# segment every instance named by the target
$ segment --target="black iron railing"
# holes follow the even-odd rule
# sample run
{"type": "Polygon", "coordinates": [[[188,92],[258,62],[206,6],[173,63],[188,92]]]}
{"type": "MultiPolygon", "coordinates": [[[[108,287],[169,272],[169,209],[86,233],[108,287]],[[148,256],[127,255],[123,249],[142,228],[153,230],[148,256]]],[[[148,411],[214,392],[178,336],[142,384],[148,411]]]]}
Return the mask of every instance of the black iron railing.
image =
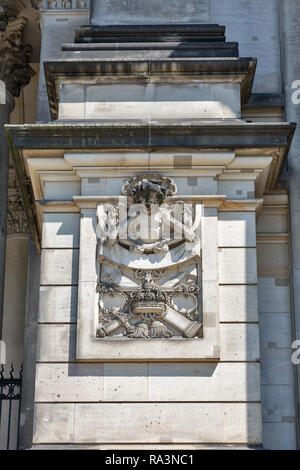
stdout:
{"type": "Polygon", "coordinates": [[[21,408],[22,380],[23,367],[22,365],[18,377],[15,377],[13,364],[11,364],[9,375],[9,377],[5,378],[4,373],[4,367],[2,364],[0,371],[0,450],[13,450],[18,449],[19,443],[20,414],[21,408]]]}

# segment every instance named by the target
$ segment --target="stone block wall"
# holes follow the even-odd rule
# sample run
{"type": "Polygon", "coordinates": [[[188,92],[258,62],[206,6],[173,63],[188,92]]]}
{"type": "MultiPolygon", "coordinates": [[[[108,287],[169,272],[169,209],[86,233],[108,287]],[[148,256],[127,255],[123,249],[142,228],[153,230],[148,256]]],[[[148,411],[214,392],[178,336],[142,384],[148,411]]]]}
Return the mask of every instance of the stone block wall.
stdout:
{"type": "MultiPolygon", "coordinates": [[[[206,213],[208,219],[217,215],[218,263],[219,290],[210,294],[219,296],[220,360],[212,362],[92,362],[76,362],[78,268],[80,245],[80,213],[64,211],[44,214],[38,348],[36,379],[34,445],[40,448],[49,444],[56,446],[70,445],[102,448],[132,446],[175,446],[186,445],[194,447],[201,445],[255,445],[261,443],[261,427],[259,341],[257,299],[256,244],[255,211],[229,211],[217,213],[217,209],[208,209],[206,213]]],[[[240,180],[237,190],[242,193],[248,183],[240,180]]],[[[208,251],[207,259],[203,259],[203,264],[212,262],[208,251]]],[[[199,191],[202,179],[198,177],[199,191]]],[[[68,192],[67,182],[63,190],[68,192]]]]}

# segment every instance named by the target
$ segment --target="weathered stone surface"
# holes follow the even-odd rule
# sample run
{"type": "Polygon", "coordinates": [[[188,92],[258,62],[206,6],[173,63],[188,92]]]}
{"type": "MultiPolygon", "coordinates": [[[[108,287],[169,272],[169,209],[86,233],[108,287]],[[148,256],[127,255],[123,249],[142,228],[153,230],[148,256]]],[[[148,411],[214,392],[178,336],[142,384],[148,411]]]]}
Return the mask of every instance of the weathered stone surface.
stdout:
{"type": "Polygon", "coordinates": [[[37,359],[38,362],[70,362],[75,361],[76,331],[76,325],[62,324],[40,324],[38,330],[38,336],[37,359]]]}
{"type": "Polygon", "coordinates": [[[253,199],[255,190],[253,181],[234,181],[230,180],[225,181],[219,180],[218,183],[218,190],[219,194],[225,194],[228,198],[237,199],[249,199],[247,198],[253,199]]]}
{"type": "Polygon", "coordinates": [[[101,401],[110,402],[171,401],[182,402],[186,401],[201,402],[221,401],[238,402],[260,401],[259,372],[259,364],[251,363],[220,363],[216,364],[174,363],[124,363],[84,364],[51,364],[38,364],[36,380],[36,402],[96,402],[101,401]]]}
{"type": "Polygon", "coordinates": [[[258,311],[257,286],[245,285],[225,285],[219,287],[219,306],[220,322],[254,322],[258,321],[258,311]]]}
{"type": "Polygon", "coordinates": [[[72,197],[76,195],[80,195],[80,181],[64,181],[64,182],[46,181],[44,189],[44,198],[48,200],[72,200],[72,197]]]}
{"type": "Polygon", "coordinates": [[[37,364],[35,402],[86,402],[84,401],[98,402],[104,399],[104,364],[78,364],[74,363],[66,364],[46,364],[37,364]]]}
{"type": "Polygon", "coordinates": [[[6,354],[8,361],[13,362],[16,369],[21,366],[23,361],[24,347],[24,323],[27,287],[28,263],[29,237],[25,235],[26,236],[9,237],[6,246],[6,259],[5,280],[4,303],[4,313],[3,330],[1,339],[5,340],[6,348],[6,354]]]}
{"type": "Polygon", "coordinates": [[[149,399],[155,401],[168,401],[171,399],[175,401],[250,401],[255,401],[260,399],[259,379],[259,365],[252,363],[245,364],[241,363],[195,364],[188,363],[180,364],[156,364],[154,363],[149,365],[149,399]],[[233,384],[236,380],[236,386],[233,384]],[[250,376],[252,380],[248,380],[250,376]]]}
{"type": "Polygon", "coordinates": [[[77,286],[48,286],[40,286],[39,307],[39,323],[63,323],[76,322],[77,316],[77,304],[78,290],[77,286]]]}
{"type": "Polygon", "coordinates": [[[219,282],[223,284],[255,284],[257,281],[256,252],[256,248],[219,248],[219,282]]]}
{"type": "Polygon", "coordinates": [[[261,348],[290,348],[292,343],[291,330],[291,315],[288,313],[260,313],[259,317],[260,327],[260,342],[261,348]]]}
{"type": "Polygon", "coordinates": [[[221,2],[218,0],[210,0],[210,22],[213,23],[217,22],[226,25],[226,32],[227,40],[239,40],[240,56],[253,56],[258,58],[258,64],[253,91],[256,93],[281,93],[281,83],[280,64],[281,60],[280,53],[280,42],[279,19],[280,13],[277,0],[266,0],[264,4],[264,21],[261,21],[261,5],[260,0],[251,0],[251,3],[245,3],[244,0],[224,0],[221,2]],[[244,18],[247,17],[247,25],[245,25],[244,18]]]}
{"type": "Polygon", "coordinates": [[[262,385],[262,419],[264,423],[291,423],[295,422],[295,400],[294,387],[291,385],[262,385]]]}
{"type": "Polygon", "coordinates": [[[59,108],[59,119],[73,119],[75,114],[78,119],[170,119],[176,114],[178,118],[186,119],[201,118],[235,118],[240,116],[240,89],[238,84],[232,83],[217,84],[211,85],[204,83],[196,83],[196,79],[191,77],[188,83],[121,83],[99,84],[91,86],[75,85],[63,85],[61,89],[59,108]]]}
{"type": "Polygon", "coordinates": [[[186,443],[243,443],[256,444],[261,442],[260,409],[260,404],[236,404],[208,403],[199,404],[181,403],[171,403],[149,404],[144,403],[122,404],[122,410],[120,414],[120,404],[37,404],[34,444],[49,443],[131,443],[155,443],[159,442],[186,443]]]}
{"type": "Polygon", "coordinates": [[[257,248],[258,262],[258,276],[261,278],[289,278],[289,251],[288,244],[274,244],[270,243],[268,244],[260,243],[257,248]]]}
{"type": "MultiPolygon", "coordinates": [[[[230,149],[234,150],[239,147],[246,148],[261,148],[266,146],[278,148],[278,146],[287,147],[292,139],[295,128],[294,124],[278,122],[271,123],[251,122],[246,122],[238,120],[221,120],[216,122],[201,120],[182,121],[175,118],[170,121],[159,121],[155,120],[147,122],[129,121],[125,123],[121,121],[110,123],[100,121],[74,125],[74,123],[47,124],[36,127],[28,125],[16,127],[11,125],[6,128],[13,137],[13,142],[16,147],[24,146],[25,141],[27,147],[40,149],[42,141],[43,147],[59,149],[91,149],[143,149],[147,150],[151,149],[168,150],[173,147],[177,152],[183,148],[183,138],[185,143],[184,147],[192,147],[196,149],[220,149],[220,140],[226,148],[226,152],[230,149]]],[[[144,69],[148,71],[148,64],[144,63],[144,69]]],[[[224,194],[220,190],[218,194],[224,194]]],[[[89,62],[85,65],[93,64],[89,62]]]]}
{"type": "Polygon", "coordinates": [[[263,212],[258,218],[257,227],[257,233],[288,233],[289,229],[288,219],[287,214],[273,214],[273,213],[269,215],[263,212]]]}
{"type": "Polygon", "coordinates": [[[77,12],[71,9],[65,9],[62,18],[56,17],[56,15],[50,14],[45,14],[41,13],[43,29],[43,40],[41,44],[39,84],[38,93],[38,99],[37,118],[38,122],[46,122],[50,121],[50,117],[49,104],[46,87],[43,66],[44,61],[51,59],[60,57],[61,51],[61,45],[65,42],[72,42],[74,37],[74,30],[78,27],[89,22],[89,14],[88,10],[84,10],[77,12]]]}
{"type": "Polygon", "coordinates": [[[42,253],[41,278],[41,285],[66,285],[77,284],[78,280],[78,259],[79,255],[78,250],[66,249],[45,249],[42,253]]]}
{"type": "Polygon", "coordinates": [[[235,213],[228,212],[224,213],[220,213],[218,219],[218,247],[256,247],[256,241],[255,218],[255,213],[235,213]]]}
{"type": "Polygon", "coordinates": [[[75,213],[45,213],[44,216],[42,240],[42,248],[79,248],[79,237],[80,215],[75,213]]]}
{"type": "Polygon", "coordinates": [[[296,441],[295,428],[295,423],[284,423],[262,423],[263,439],[263,445],[264,449],[269,450],[295,450],[297,445],[296,441]]]}
{"type": "MultiPolygon", "coordinates": [[[[187,341],[173,339],[169,340],[155,339],[155,349],[148,339],[136,339],[126,342],[118,340],[117,347],[114,341],[102,342],[99,348],[96,338],[91,340],[89,347],[84,349],[81,340],[77,346],[77,358],[86,360],[91,359],[105,362],[106,358],[117,361],[121,359],[125,361],[139,361],[143,360],[151,361],[158,358],[167,360],[175,357],[179,360],[212,359],[217,358],[221,352],[221,360],[230,361],[256,361],[259,357],[259,347],[258,326],[254,324],[220,324],[220,331],[221,344],[219,351],[214,332],[214,328],[207,328],[205,339],[191,339],[187,341]],[[178,355],[178,348],[181,348],[182,356],[178,355]]],[[[74,360],[76,325],[52,324],[40,325],[39,351],[38,360],[43,361],[57,362],[74,360]]]]}
{"type": "Polygon", "coordinates": [[[293,372],[293,365],[291,359],[293,350],[289,349],[261,349],[261,383],[264,385],[272,384],[273,385],[291,385],[294,383],[293,372]]]}
{"type": "Polygon", "coordinates": [[[260,357],[259,344],[259,330],[257,324],[220,324],[220,348],[221,354],[220,356],[222,361],[258,361],[260,357]]]}
{"type": "Polygon", "coordinates": [[[124,1],[118,0],[103,0],[91,3],[91,25],[134,24],[142,24],[199,23],[209,23],[209,0],[188,0],[184,3],[180,0],[171,0],[162,3],[160,0],[140,0],[137,2],[133,0],[128,0],[124,1]]]}
{"type": "Polygon", "coordinates": [[[273,277],[259,277],[258,282],[258,292],[259,312],[264,313],[287,313],[291,311],[290,284],[289,278],[273,277]]]}

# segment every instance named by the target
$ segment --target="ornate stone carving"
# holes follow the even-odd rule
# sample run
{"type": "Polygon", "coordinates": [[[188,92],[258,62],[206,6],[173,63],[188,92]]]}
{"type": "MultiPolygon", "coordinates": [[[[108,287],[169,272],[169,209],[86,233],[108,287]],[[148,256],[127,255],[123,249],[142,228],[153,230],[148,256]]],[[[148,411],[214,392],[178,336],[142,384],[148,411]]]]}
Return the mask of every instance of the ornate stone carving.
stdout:
{"type": "Polygon", "coordinates": [[[122,194],[127,196],[133,198],[134,203],[139,204],[145,204],[147,208],[151,204],[162,204],[165,200],[167,196],[171,196],[176,194],[177,188],[173,180],[164,176],[152,174],[150,174],[146,177],[143,175],[136,176],[132,178],[125,183],[122,188],[122,194]]]}
{"type": "Polygon", "coordinates": [[[137,290],[128,291],[122,290],[118,285],[100,283],[97,289],[100,295],[99,306],[99,322],[100,326],[97,331],[97,336],[102,338],[110,335],[117,330],[124,327],[123,335],[130,338],[145,337],[158,338],[174,336],[174,333],[167,327],[170,326],[181,332],[184,336],[189,337],[191,329],[191,337],[195,336],[199,331],[202,325],[197,322],[197,315],[195,315],[198,305],[196,294],[201,290],[194,282],[189,285],[181,284],[175,287],[173,291],[169,292],[158,287],[153,280],[151,272],[148,272],[145,279],[142,284],[137,290]],[[178,312],[174,297],[182,292],[184,296],[192,298],[195,303],[192,309],[183,309],[178,312]],[[105,296],[116,300],[118,297],[119,307],[111,305],[106,309],[103,301],[105,296]],[[180,314],[183,314],[191,322],[184,322],[184,329],[180,314]]]}
{"type": "Polygon", "coordinates": [[[123,200],[121,205],[100,204],[97,209],[98,221],[99,250],[97,259],[100,264],[100,281],[97,290],[99,294],[99,312],[96,336],[100,338],[119,337],[128,338],[168,338],[177,337],[192,338],[200,335],[202,327],[199,308],[200,279],[199,275],[200,247],[199,227],[201,220],[202,206],[188,207],[180,200],[176,207],[178,219],[174,215],[174,207],[168,207],[166,198],[175,194],[177,190],[175,183],[169,178],[161,175],[140,175],[129,179],[122,187],[122,192],[127,198],[127,204],[123,200]],[[133,241],[130,226],[148,227],[153,221],[151,213],[153,206],[162,225],[154,228],[156,239],[152,239],[148,232],[139,233],[133,241]],[[139,221],[135,206],[143,213],[144,219],[139,221]],[[168,238],[163,226],[167,223],[171,224],[168,238]],[[176,238],[176,231],[181,228],[181,238],[176,238]],[[130,222],[125,233],[124,228],[130,218],[130,222]]]}
{"type": "Polygon", "coordinates": [[[10,169],[9,174],[8,197],[7,218],[7,234],[15,234],[20,233],[25,234],[29,234],[30,231],[28,225],[27,220],[24,209],[16,177],[14,170],[10,169]]]}
{"type": "Polygon", "coordinates": [[[35,74],[35,73],[29,64],[32,49],[31,45],[22,45],[23,34],[24,28],[27,22],[27,18],[19,17],[8,24],[7,28],[1,39],[0,48],[0,79],[4,81],[7,89],[14,97],[18,97],[20,94],[21,88],[27,85],[35,74]]]}
{"type": "Polygon", "coordinates": [[[0,0],[0,6],[3,10],[5,14],[7,21],[10,21],[14,19],[19,15],[22,10],[26,8],[25,4],[20,0],[0,0]]]}

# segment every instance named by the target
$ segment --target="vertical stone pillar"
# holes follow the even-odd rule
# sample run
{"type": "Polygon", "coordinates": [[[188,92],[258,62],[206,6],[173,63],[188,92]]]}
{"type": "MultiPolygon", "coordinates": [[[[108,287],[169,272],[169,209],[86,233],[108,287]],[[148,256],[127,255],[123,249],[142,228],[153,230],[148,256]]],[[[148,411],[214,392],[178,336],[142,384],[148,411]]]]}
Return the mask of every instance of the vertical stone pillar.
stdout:
{"type": "Polygon", "coordinates": [[[2,337],[5,267],[5,253],[6,249],[8,189],[9,157],[7,141],[4,128],[5,124],[9,124],[9,118],[14,106],[14,97],[19,97],[22,87],[29,83],[35,73],[29,64],[31,50],[32,46],[23,46],[22,42],[24,29],[28,19],[19,15],[19,7],[14,2],[11,2],[11,6],[5,12],[6,6],[0,12],[0,31],[4,31],[0,38],[0,142],[0,338],[2,337]]]}
{"type": "MultiPolygon", "coordinates": [[[[300,339],[300,163],[299,159],[300,143],[300,110],[299,93],[299,83],[300,77],[300,62],[299,58],[300,36],[299,20],[300,10],[300,3],[296,0],[285,1],[281,0],[280,5],[281,30],[282,36],[283,75],[285,95],[286,117],[288,121],[296,122],[298,125],[289,154],[288,166],[289,182],[290,214],[291,246],[291,265],[292,269],[293,295],[292,301],[294,314],[294,339],[300,339]]],[[[300,448],[299,410],[300,408],[300,364],[295,366],[295,387],[297,414],[297,447],[300,448]]]]}
{"type": "Polygon", "coordinates": [[[14,106],[14,99],[9,93],[5,92],[5,86],[3,82],[0,82],[1,86],[0,94],[0,340],[2,337],[3,315],[4,291],[5,267],[6,239],[7,201],[8,201],[8,182],[9,160],[9,155],[7,141],[4,129],[4,125],[9,123],[9,118],[14,106]]]}
{"type": "Polygon", "coordinates": [[[25,318],[24,341],[24,354],[23,359],[24,363],[23,380],[22,400],[21,405],[21,414],[19,434],[19,449],[29,449],[32,444],[33,425],[34,403],[35,380],[36,366],[37,342],[38,318],[39,296],[40,274],[40,256],[32,240],[30,240],[29,247],[27,285],[26,311],[25,318]]]}
{"type": "Polygon", "coordinates": [[[84,24],[88,24],[89,20],[89,10],[85,5],[84,1],[82,9],[66,8],[55,9],[56,2],[44,2],[43,9],[40,13],[40,20],[42,32],[40,59],[40,65],[37,112],[37,122],[47,122],[51,120],[47,93],[45,79],[43,64],[46,61],[60,58],[61,52],[61,45],[69,42],[73,42],[75,30],[84,24]]]}

